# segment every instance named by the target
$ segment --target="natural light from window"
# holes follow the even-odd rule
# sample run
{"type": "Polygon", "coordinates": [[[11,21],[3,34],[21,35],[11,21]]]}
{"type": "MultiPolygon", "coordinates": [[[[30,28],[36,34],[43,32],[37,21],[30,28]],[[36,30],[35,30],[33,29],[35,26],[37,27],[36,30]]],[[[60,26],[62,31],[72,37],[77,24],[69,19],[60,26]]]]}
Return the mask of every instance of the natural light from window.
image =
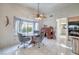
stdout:
{"type": "Polygon", "coordinates": [[[27,20],[16,18],[15,19],[15,30],[17,34],[18,32],[24,34],[30,34],[35,32],[33,31],[39,31],[39,26],[38,22],[34,21],[27,20]]]}

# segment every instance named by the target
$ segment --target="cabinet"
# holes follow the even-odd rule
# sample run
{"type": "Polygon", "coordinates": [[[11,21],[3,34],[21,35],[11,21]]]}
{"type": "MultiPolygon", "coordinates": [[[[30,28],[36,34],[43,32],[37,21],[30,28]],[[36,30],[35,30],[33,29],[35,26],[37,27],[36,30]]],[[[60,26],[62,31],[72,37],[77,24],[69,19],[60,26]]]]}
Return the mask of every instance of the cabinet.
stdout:
{"type": "Polygon", "coordinates": [[[73,43],[72,45],[73,45],[72,49],[73,53],[75,53],[79,55],[79,38],[77,37],[73,37],[73,41],[72,39],[73,43]]]}

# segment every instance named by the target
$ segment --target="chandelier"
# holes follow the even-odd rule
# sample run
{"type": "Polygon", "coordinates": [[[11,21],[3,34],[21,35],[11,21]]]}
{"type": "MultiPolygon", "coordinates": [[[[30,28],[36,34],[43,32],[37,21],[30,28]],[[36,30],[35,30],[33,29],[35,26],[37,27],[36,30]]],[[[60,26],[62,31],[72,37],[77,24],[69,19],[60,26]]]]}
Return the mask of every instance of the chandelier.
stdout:
{"type": "Polygon", "coordinates": [[[35,19],[40,20],[44,19],[45,18],[47,17],[43,15],[45,14],[40,14],[39,7],[39,2],[37,5],[37,13],[35,19]]]}

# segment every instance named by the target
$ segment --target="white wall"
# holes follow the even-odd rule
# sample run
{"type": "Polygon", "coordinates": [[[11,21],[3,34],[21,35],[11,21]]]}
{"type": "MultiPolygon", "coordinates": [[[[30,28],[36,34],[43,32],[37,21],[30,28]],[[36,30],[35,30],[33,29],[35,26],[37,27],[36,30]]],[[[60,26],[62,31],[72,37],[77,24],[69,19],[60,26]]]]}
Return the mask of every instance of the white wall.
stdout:
{"type": "Polygon", "coordinates": [[[48,18],[42,21],[43,25],[42,23],[42,28],[44,24],[45,25],[46,25],[54,27],[56,30],[56,20],[54,18],[50,17],[51,18],[48,18]]]}
{"type": "Polygon", "coordinates": [[[13,21],[14,20],[13,17],[15,16],[22,17],[26,17],[26,18],[30,16],[32,16],[30,15],[34,13],[32,13],[33,11],[28,8],[23,7],[17,4],[0,4],[0,49],[3,48],[5,48],[13,45],[17,43],[18,43],[18,39],[17,36],[14,36],[14,32],[13,21]],[[6,20],[5,16],[8,16],[10,24],[9,22],[9,25],[6,27],[5,28],[6,20]]]}

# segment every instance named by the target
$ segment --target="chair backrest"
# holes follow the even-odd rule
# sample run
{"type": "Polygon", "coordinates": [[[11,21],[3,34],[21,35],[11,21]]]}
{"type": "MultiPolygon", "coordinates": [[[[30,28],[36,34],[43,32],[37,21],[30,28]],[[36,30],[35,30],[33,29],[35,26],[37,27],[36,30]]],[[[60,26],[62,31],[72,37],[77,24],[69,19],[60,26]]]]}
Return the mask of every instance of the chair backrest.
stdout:
{"type": "Polygon", "coordinates": [[[38,42],[42,42],[43,39],[41,33],[40,34],[36,36],[36,37],[38,41],[38,42]]]}
{"type": "Polygon", "coordinates": [[[22,34],[18,33],[18,37],[20,42],[24,41],[23,40],[22,34]]]}
{"type": "Polygon", "coordinates": [[[25,42],[30,40],[30,38],[26,36],[22,36],[22,34],[20,33],[18,33],[18,37],[20,42],[25,43],[25,42]]]}
{"type": "Polygon", "coordinates": [[[42,39],[41,36],[40,31],[35,31],[33,32],[39,34],[35,37],[40,41],[42,39]]]}

